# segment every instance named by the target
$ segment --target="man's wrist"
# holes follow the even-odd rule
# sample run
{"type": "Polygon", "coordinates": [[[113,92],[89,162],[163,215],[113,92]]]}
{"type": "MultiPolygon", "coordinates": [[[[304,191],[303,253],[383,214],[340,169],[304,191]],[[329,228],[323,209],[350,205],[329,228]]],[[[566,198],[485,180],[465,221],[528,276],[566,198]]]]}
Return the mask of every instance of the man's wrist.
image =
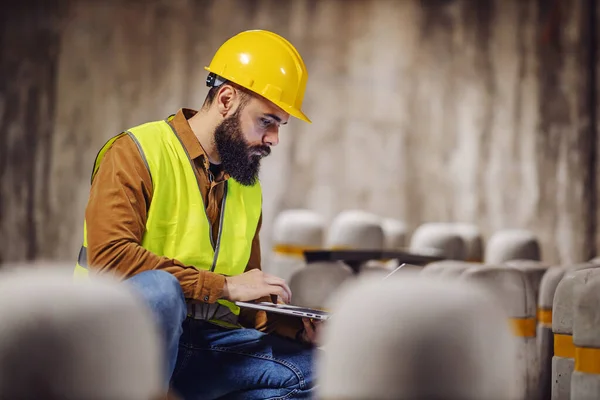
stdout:
{"type": "Polygon", "coordinates": [[[230,294],[229,291],[229,286],[228,277],[225,277],[222,291],[221,298],[224,299],[229,299],[230,294]]]}

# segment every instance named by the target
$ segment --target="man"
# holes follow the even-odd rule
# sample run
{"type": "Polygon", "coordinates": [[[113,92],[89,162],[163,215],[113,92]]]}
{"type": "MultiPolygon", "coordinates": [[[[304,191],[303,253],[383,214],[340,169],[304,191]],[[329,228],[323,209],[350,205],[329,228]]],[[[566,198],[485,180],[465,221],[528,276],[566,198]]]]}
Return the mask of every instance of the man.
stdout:
{"type": "Polygon", "coordinates": [[[232,302],[253,300],[268,301],[273,294],[286,303],[291,299],[290,289],[282,279],[262,272],[259,239],[262,216],[262,194],[258,177],[260,162],[278,142],[279,129],[292,116],[311,123],[301,110],[307,78],[306,68],[300,55],[286,39],[267,31],[247,31],[234,36],[222,45],[207,68],[209,92],[200,112],[183,109],[166,119],[135,127],[110,139],[100,151],[94,166],[89,200],[85,215],[83,245],[75,272],[77,276],[93,272],[117,274],[137,289],[154,312],[163,331],[167,358],[166,374],[175,392],[187,399],[237,398],[241,399],[310,398],[314,393],[312,364],[316,331],[310,321],[240,309],[232,302]]]}

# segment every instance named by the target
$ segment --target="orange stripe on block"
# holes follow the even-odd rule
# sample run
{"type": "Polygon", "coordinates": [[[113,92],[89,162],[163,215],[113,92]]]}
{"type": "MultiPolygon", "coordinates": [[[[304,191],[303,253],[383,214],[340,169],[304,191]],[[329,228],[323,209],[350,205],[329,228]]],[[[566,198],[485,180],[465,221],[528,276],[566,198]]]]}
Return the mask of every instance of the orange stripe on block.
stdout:
{"type": "Polygon", "coordinates": [[[576,371],[589,374],[600,375],[600,349],[595,348],[579,347],[575,347],[575,369],[576,371]]]}
{"type": "Polygon", "coordinates": [[[518,337],[536,337],[536,333],[537,325],[535,318],[510,318],[510,322],[514,335],[518,337]]]}
{"type": "Polygon", "coordinates": [[[569,358],[575,358],[575,347],[573,343],[572,335],[564,334],[554,334],[554,355],[558,357],[569,358]]]}
{"type": "Polygon", "coordinates": [[[538,322],[546,327],[547,327],[551,328],[552,324],[552,310],[551,308],[547,309],[543,308],[538,308],[537,312],[537,316],[538,322]]]}

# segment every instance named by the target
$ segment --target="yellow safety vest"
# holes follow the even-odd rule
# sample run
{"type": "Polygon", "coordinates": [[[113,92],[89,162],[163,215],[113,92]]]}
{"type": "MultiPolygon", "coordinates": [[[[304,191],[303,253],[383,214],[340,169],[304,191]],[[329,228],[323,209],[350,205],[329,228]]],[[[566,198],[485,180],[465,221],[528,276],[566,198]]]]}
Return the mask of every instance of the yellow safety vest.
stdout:
{"type": "MultiPolygon", "coordinates": [[[[245,186],[231,178],[226,181],[222,203],[218,237],[214,244],[212,233],[192,161],[176,133],[165,120],[142,124],[110,139],[99,152],[94,165],[92,180],[97,172],[104,155],[118,137],[127,134],[134,140],[150,173],[153,187],[153,193],[141,246],[157,255],[176,259],[186,265],[228,276],[238,275],[244,272],[249,259],[252,245],[262,208],[262,193],[260,183],[250,186],[245,186]]],[[[74,272],[76,277],[87,276],[89,272],[87,262],[87,228],[84,220],[84,232],[83,243],[74,272]]],[[[218,303],[228,308],[235,316],[239,315],[239,307],[227,300],[218,300],[218,303]]],[[[230,319],[218,319],[213,321],[228,326],[230,319]]]]}

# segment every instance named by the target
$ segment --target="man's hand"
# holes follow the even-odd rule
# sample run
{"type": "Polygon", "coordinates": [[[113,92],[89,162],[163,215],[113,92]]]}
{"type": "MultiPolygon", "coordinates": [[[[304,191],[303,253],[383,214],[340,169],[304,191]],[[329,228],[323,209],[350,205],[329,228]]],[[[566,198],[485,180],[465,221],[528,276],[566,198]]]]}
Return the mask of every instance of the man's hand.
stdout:
{"type": "Polygon", "coordinates": [[[323,321],[306,318],[302,318],[303,324],[304,324],[304,328],[301,334],[300,339],[304,342],[319,346],[320,340],[320,327],[323,321]]]}
{"type": "Polygon", "coordinates": [[[226,277],[223,293],[223,297],[230,301],[250,301],[271,295],[277,295],[286,303],[290,303],[292,294],[290,289],[283,279],[266,273],[258,269],[254,269],[239,275],[226,277]]]}

